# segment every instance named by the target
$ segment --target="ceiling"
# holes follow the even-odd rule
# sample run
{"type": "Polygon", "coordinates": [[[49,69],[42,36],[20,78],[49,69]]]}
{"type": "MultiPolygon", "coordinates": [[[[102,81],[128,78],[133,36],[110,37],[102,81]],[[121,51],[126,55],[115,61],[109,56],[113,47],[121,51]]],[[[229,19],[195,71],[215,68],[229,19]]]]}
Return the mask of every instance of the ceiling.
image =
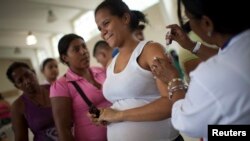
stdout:
{"type": "Polygon", "coordinates": [[[102,0],[1,0],[0,9],[0,48],[23,46],[25,46],[25,39],[28,33],[28,31],[32,31],[32,33],[39,37],[44,38],[48,38],[58,33],[66,33],[73,32],[72,25],[72,21],[83,13],[90,9],[94,9],[102,0]],[[51,23],[47,22],[47,18],[49,9],[53,11],[57,18],[55,22],[51,23]],[[24,44],[20,43],[21,44],[15,44],[14,41],[20,41],[24,38],[24,44]]]}

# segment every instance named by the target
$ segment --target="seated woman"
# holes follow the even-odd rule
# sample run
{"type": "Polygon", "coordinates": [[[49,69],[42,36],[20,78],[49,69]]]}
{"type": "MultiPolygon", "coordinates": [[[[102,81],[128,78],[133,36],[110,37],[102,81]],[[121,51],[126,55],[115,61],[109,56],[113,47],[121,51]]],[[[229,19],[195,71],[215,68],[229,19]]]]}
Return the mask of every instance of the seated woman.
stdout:
{"type": "Polygon", "coordinates": [[[34,71],[26,64],[21,62],[13,62],[7,70],[7,76],[10,81],[15,85],[15,87],[23,91],[23,94],[16,99],[13,104],[11,108],[11,112],[12,124],[14,132],[15,137],[15,141],[28,141],[28,127],[34,135],[34,141],[56,141],[57,139],[55,128],[54,120],[53,119],[51,105],[49,97],[49,85],[39,85],[37,78],[34,71]]]}

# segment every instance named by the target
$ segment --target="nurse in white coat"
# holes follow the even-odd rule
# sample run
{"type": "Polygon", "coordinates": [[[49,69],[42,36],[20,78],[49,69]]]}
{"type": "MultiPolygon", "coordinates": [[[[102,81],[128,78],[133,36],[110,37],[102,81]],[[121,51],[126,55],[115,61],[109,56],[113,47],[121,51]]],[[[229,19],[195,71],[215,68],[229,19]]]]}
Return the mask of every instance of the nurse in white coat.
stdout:
{"type": "Polygon", "coordinates": [[[205,141],[207,141],[208,125],[213,124],[250,124],[250,74],[249,76],[250,68],[250,23],[246,19],[249,15],[249,8],[245,8],[248,2],[244,1],[235,2],[235,1],[222,0],[219,4],[216,0],[182,0],[183,3],[186,10],[186,14],[189,19],[190,25],[193,31],[197,33],[202,39],[208,43],[217,45],[220,49],[219,53],[198,66],[190,75],[190,83],[187,93],[183,87],[183,83],[178,78],[177,72],[168,61],[170,60],[155,59],[151,67],[155,76],[163,81],[168,89],[170,98],[174,104],[172,110],[172,125],[178,130],[192,137],[203,137],[205,141]],[[231,15],[237,15],[232,20],[231,15]],[[234,11],[235,7],[239,7],[240,8],[234,11]]]}

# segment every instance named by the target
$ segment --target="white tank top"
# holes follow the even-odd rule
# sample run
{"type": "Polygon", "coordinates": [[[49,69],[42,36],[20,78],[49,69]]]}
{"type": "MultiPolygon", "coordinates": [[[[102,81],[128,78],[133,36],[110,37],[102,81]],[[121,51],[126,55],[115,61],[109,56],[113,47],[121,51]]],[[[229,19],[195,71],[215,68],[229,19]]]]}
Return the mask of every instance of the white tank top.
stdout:
{"type": "MultiPolygon", "coordinates": [[[[129,109],[142,106],[147,104],[161,97],[157,88],[156,83],[151,72],[140,67],[137,61],[138,56],[140,55],[147,41],[141,41],[134,50],[131,56],[125,69],[118,73],[114,73],[114,68],[116,61],[118,55],[114,58],[110,64],[107,69],[107,77],[104,83],[103,88],[104,95],[106,99],[113,103],[112,108],[119,110],[129,109]]],[[[144,122],[123,122],[113,123],[108,125],[108,140],[111,141],[170,141],[177,137],[179,133],[173,128],[170,119],[160,121],[144,122]]],[[[164,108],[163,106],[158,108],[164,108]]]]}

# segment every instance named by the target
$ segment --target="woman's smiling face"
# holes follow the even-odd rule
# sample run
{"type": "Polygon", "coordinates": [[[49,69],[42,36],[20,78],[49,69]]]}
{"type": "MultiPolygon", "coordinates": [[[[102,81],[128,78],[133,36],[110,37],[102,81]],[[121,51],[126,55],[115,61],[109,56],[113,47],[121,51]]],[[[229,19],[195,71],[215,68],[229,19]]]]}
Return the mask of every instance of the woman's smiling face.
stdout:
{"type": "Polygon", "coordinates": [[[129,30],[128,27],[129,26],[126,21],[123,17],[121,18],[117,16],[111,14],[109,10],[106,8],[102,8],[97,11],[95,16],[95,20],[102,37],[111,47],[119,47],[123,42],[126,38],[124,34],[125,32],[126,34],[126,30],[129,30]]]}

